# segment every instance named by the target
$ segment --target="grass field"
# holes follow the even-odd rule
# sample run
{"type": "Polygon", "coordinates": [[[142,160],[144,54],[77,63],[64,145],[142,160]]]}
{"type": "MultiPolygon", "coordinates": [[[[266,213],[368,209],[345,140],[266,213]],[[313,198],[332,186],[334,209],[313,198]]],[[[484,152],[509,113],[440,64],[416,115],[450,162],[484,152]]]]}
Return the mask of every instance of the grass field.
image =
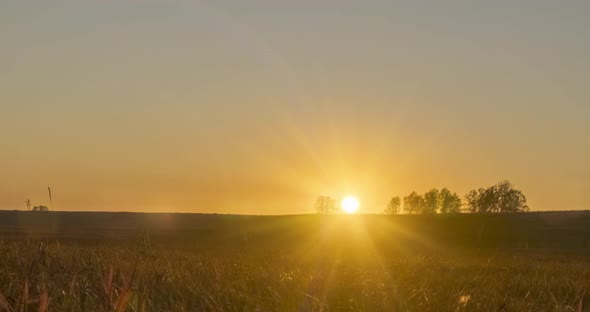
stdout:
{"type": "Polygon", "coordinates": [[[57,311],[590,311],[590,212],[531,213],[508,215],[363,216],[279,216],[268,217],[183,214],[79,213],[53,212],[45,213],[0,212],[0,310],[17,311],[57,311]]]}

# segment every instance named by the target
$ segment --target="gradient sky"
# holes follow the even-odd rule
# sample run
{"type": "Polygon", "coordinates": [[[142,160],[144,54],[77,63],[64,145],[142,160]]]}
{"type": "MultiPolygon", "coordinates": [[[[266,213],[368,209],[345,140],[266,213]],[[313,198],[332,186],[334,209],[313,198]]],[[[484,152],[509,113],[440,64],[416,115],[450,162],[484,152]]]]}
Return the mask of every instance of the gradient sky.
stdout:
{"type": "Polygon", "coordinates": [[[24,209],[24,200],[30,198],[34,204],[48,204],[46,186],[54,190],[56,209],[284,214],[310,213],[316,196],[356,194],[362,202],[361,212],[381,212],[390,196],[445,187],[461,194],[508,178],[527,195],[532,210],[588,209],[590,189],[590,1],[213,1],[46,1],[2,0],[0,4],[0,209],[24,209]]]}

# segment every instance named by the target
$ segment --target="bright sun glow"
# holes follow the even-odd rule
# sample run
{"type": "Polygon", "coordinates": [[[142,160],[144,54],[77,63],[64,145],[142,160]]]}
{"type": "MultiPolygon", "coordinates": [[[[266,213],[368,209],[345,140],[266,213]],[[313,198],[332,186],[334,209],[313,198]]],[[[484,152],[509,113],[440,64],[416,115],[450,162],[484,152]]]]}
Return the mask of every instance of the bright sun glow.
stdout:
{"type": "Polygon", "coordinates": [[[342,200],[341,204],[341,208],[347,213],[351,214],[356,213],[359,207],[359,202],[357,198],[353,196],[347,196],[342,200]]]}

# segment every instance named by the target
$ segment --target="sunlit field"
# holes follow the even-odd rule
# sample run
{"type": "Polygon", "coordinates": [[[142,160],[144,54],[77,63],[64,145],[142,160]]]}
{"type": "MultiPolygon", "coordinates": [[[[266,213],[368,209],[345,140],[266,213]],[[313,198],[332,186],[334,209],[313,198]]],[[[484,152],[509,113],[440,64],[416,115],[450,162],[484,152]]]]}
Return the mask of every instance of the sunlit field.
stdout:
{"type": "Polygon", "coordinates": [[[391,311],[584,311],[590,308],[590,213],[583,212],[500,215],[368,216],[363,215],[259,217],[237,216],[109,213],[32,213],[0,212],[2,233],[0,244],[0,311],[37,311],[47,305],[49,311],[391,311]]]}

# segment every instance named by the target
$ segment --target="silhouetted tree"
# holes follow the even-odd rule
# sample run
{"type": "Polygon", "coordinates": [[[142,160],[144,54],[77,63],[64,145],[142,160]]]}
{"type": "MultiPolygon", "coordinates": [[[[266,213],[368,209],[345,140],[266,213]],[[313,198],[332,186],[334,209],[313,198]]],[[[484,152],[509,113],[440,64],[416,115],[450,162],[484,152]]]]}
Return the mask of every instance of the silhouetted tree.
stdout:
{"type": "Polygon", "coordinates": [[[466,196],[467,201],[471,212],[482,212],[480,213],[498,212],[499,210],[498,199],[496,194],[495,185],[486,189],[482,188],[475,190],[470,191],[466,196]]]}
{"type": "Polygon", "coordinates": [[[472,190],[465,195],[466,204],[469,211],[472,212],[476,212],[480,211],[479,202],[479,193],[481,193],[477,190],[472,190]]]}
{"type": "Polygon", "coordinates": [[[508,181],[502,181],[495,186],[495,194],[497,198],[497,202],[498,208],[500,212],[523,212],[529,210],[527,203],[526,196],[519,190],[514,188],[512,184],[508,181]]]}
{"type": "Polygon", "coordinates": [[[436,189],[431,189],[431,190],[425,193],[424,196],[424,205],[423,205],[421,213],[426,214],[436,214],[439,207],[439,191],[436,189]]]}
{"type": "Polygon", "coordinates": [[[31,202],[28,198],[26,201],[25,199],[25,205],[26,203],[27,210],[31,210],[31,202]]]}
{"type": "Polygon", "coordinates": [[[443,188],[439,193],[440,211],[442,213],[459,213],[462,205],[461,199],[457,193],[451,193],[447,188],[443,188]]]}
{"type": "Polygon", "coordinates": [[[500,212],[523,212],[529,210],[526,199],[526,196],[519,190],[514,188],[512,184],[508,181],[502,181],[497,184],[488,188],[470,191],[465,197],[468,207],[471,212],[493,213],[500,212]]]}
{"type": "Polygon", "coordinates": [[[403,198],[403,210],[409,213],[419,213],[423,212],[424,208],[424,198],[420,195],[415,192],[413,192],[407,196],[403,198]]]}
{"type": "Polygon", "coordinates": [[[401,200],[399,196],[398,196],[391,198],[387,205],[385,212],[387,214],[396,214],[400,213],[401,204],[401,200]]]}
{"type": "Polygon", "coordinates": [[[319,196],[316,200],[314,207],[317,213],[320,214],[331,214],[336,212],[336,204],[335,200],[328,196],[319,196]]]}

